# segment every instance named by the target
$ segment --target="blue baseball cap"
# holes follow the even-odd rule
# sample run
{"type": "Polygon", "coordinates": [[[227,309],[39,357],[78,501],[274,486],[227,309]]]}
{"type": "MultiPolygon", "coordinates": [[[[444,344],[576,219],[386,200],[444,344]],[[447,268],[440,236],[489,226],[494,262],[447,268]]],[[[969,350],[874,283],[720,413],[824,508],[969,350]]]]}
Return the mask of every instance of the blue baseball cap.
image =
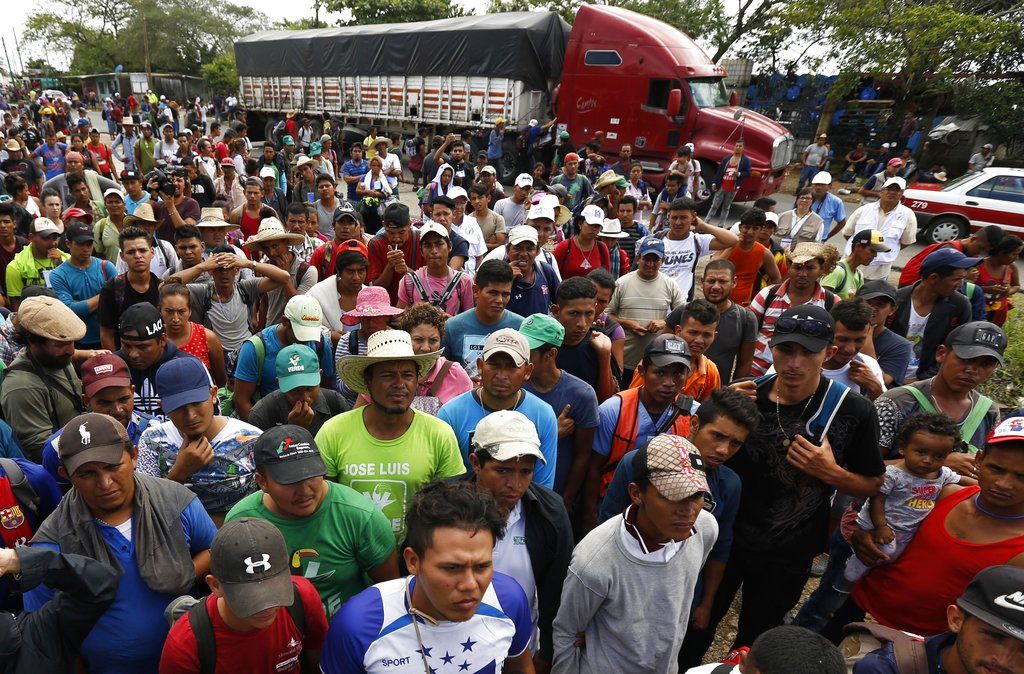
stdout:
{"type": "Polygon", "coordinates": [[[212,379],[204,364],[194,356],[182,356],[166,362],[156,372],[155,387],[164,413],[168,414],[188,404],[203,402],[210,398],[210,390],[213,385],[212,379]]]}
{"type": "Polygon", "coordinates": [[[663,240],[651,236],[647,236],[638,241],[636,249],[636,255],[641,258],[649,254],[656,254],[660,259],[665,259],[665,248],[663,240]]]}
{"type": "Polygon", "coordinates": [[[982,262],[982,258],[969,257],[955,248],[946,246],[938,249],[929,254],[922,263],[920,269],[922,279],[942,268],[966,269],[976,267],[982,262]]]}

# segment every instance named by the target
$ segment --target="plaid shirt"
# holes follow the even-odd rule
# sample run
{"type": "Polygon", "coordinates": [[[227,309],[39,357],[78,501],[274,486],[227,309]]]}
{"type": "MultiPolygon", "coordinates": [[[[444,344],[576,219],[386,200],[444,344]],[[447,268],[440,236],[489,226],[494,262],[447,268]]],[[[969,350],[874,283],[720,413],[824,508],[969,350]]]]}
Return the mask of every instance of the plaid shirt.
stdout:
{"type": "Polygon", "coordinates": [[[6,366],[9,366],[25,346],[14,340],[13,334],[14,330],[13,322],[9,318],[0,325],[0,358],[6,366]]]}
{"type": "MultiPolygon", "coordinates": [[[[754,298],[749,307],[754,314],[760,325],[760,329],[756,339],[752,370],[753,375],[760,376],[766,373],[773,361],[772,353],[768,345],[774,331],[776,321],[783,312],[791,307],[792,303],[788,295],[788,279],[777,286],[776,294],[768,308],[764,306],[773,285],[762,289],[754,298]]],[[[814,294],[808,304],[826,307],[826,296],[832,295],[832,304],[840,300],[836,295],[818,284],[814,294]]]]}

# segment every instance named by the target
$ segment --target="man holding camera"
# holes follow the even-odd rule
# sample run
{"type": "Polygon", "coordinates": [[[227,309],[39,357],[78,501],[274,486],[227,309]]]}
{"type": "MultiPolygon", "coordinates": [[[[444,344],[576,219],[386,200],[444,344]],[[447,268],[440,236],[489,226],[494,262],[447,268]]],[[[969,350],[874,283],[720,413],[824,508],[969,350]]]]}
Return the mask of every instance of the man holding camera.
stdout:
{"type": "Polygon", "coordinates": [[[175,229],[186,224],[193,225],[199,220],[201,212],[199,204],[193,198],[185,196],[187,184],[187,171],[184,167],[174,166],[161,173],[153,172],[147,176],[147,186],[154,198],[153,208],[158,222],[157,237],[172,242],[175,229]]]}

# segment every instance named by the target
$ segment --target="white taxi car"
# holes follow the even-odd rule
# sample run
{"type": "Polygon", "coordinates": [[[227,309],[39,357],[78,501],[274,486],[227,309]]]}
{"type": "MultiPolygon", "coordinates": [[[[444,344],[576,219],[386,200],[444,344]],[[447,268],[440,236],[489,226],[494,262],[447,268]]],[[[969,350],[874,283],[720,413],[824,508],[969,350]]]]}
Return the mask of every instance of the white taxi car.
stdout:
{"type": "Polygon", "coordinates": [[[999,167],[990,167],[976,173],[970,173],[943,184],[914,183],[904,191],[902,202],[917,214],[919,237],[927,244],[943,242],[966,237],[969,233],[988,225],[999,225],[1008,233],[1024,235],[1024,169],[999,167]]]}

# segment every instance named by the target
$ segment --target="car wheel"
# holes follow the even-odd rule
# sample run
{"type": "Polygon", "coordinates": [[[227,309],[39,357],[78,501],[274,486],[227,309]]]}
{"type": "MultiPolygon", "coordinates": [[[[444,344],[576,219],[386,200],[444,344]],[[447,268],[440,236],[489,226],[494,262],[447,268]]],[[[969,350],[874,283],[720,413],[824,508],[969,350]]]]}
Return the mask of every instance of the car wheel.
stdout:
{"type": "Polygon", "coordinates": [[[953,216],[943,216],[934,219],[925,230],[923,238],[926,244],[943,243],[967,237],[968,232],[967,222],[960,218],[953,216]]]}

